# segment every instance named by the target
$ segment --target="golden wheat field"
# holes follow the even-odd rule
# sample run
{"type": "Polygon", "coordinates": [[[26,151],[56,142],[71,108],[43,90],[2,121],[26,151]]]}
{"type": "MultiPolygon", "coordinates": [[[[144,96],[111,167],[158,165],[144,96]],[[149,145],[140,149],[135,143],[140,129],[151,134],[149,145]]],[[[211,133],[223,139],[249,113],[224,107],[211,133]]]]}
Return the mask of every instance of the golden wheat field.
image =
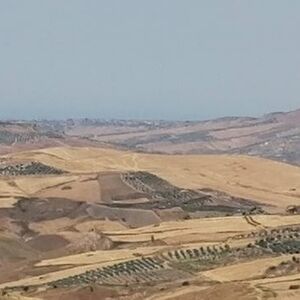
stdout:
{"type": "Polygon", "coordinates": [[[234,299],[251,300],[282,299],[287,300],[300,298],[300,257],[297,249],[300,226],[300,214],[287,214],[286,206],[298,204],[300,199],[300,168],[293,166],[256,157],[221,155],[169,155],[147,154],[108,149],[61,147],[15,153],[3,156],[3,160],[11,164],[34,161],[66,172],[61,174],[43,174],[24,176],[4,176],[0,178],[0,264],[0,288],[3,299],[82,299],[146,299],[150,300],[215,299],[234,299]],[[233,200],[226,195],[238,196],[241,202],[251,200],[267,210],[253,214],[187,215],[181,207],[162,208],[148,205],[157,205],[163,200],[149,197],[154,190],[146,185],[148,192],[138,190],[129,182],[125,181],[121,174],[138,171],[147,172],[161,178],[164,185],[171,184],[173,191],[180,188],[179,194],[194,191],[217,191],[221,206],[233,200]]]}
{"type": "MultiPolygon", "coordinates": [[[[293,166],[260,158],[241,156],[217,155],[166,155],[144,154],[120,151],[109,149],[81,148],[65,148],[53,148],[36,151],[32,151],[14,154],[7,157],[17,160],[24,160],[29,159],[41,162],[77,174],[109,171],[142,170],[151,172],[183,188],[210,188],[226,192],[237,196],[254,199],[283,209],[288,205],[297,203],[300,198],[300,168],[293,166]]],[[[53,181],[45,180],[48,186],[58,184],[62,178],[53,181]]],[[[41,179],[36,188],[43,188],[41,179]]],[[[73,178],[65,178],[66,182],[74,180],[73,178]]],[[[15,190],[10,188],[7,193],[11,193],[15,190]]],[[[24,185],[26,192],[26,182],[19,182],[24,185]]],[[[32,186],[28,181],[27,186],[32,186]]]]}

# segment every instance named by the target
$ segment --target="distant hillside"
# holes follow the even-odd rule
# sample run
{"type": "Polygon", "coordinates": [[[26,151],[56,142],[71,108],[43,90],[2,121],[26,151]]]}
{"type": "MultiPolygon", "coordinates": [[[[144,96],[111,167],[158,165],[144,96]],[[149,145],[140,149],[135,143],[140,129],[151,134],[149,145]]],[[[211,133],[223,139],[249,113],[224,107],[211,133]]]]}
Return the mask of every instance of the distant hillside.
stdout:
{"type": "Polygon", "coordinates": [[[90,140],[109,143],[115,146],[127,148],[145,152],[167,153],[172,154],[244,154],[268,158],[300,165],[300,109],[295,111],[286,113],[275,113],[266,115],[260,118],[240,117],[230,117],[213,120],[198,122],[133,121],[115,121],[105,122],[89,120],[81,121],[76,121],[66,126],[65,131],[67,135],[71,136],[84,137],[90,140]]]}
{"type": "MultiPolygon", "coordinates": [[[[120,151],[108,149],[64,147],[58,147],[34,151],[30,151],[13,154],[5,157],[7,163],[27,161],[31,160],[56,169],[76,174],[86,174],[104,172],[116,172],[139,171],[149,172],[166,180],[176,186],[186,189],[200,189],[207,188],[219,191],[235,196],[279,207],[285,211],[286,206],[295,204],[299,202],[300,179],[300,168],[264,159],[237,155],[233,156],[225,155],[165,155],[136,153],[128,151],[120,151]]],[[[9,189],[6,195],[12,196],[11,186],[7,186],[1,190],[9,189]]],[[[23,186],[22,191],[26,190],[23,186]]]]}
{"type": "Polygon", "coordinates": [[[39,121],[23,123],[19,122],[0,123],[0,153],[22,150],[48,147],[62,145],[104,147],[102,146],[152,153],[183,154],[243,154],[262,157],[300,165],[300,109],[292,112],[279,112],[268,114],[260,118],[244,117],[228,117],[205,121],[147,121],[125,120],[107,120],[88,119],[57,121],[39,121]]]}

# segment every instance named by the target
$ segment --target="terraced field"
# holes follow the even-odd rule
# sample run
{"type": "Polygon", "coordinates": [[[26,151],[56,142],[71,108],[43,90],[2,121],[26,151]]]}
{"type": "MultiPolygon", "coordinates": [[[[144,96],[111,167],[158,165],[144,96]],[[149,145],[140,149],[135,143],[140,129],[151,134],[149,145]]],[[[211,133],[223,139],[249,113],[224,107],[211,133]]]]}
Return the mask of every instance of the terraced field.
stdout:
{"type": "Polygon", "coordinates": [[[0,299],[92,299],[162,299],[218,299],[218,295],[226,299],[297,299],[300,295],[300,216],[297,211],[288,209],[292,205],[297,206],[300,174],[299,168],[264,160],[237,156],[192,156],[188,157],[155,155],[87,148],[52,148],[3,156],[0,183],[0,299]]]}
{"type": "Polygon", "coordinates": [[[243,156],[217,155],[154,155],[128,152],[109,149],[63,147],[18,153],[4,157],[21,161],[30,159],[74,174],[114,171],[118,172],[139,171],[146,171],[166,180],[175,186],[186,189],[210,189],[222,192],[245,199],[253,199],[261,204],[273,206],[275,211],[284,211],[288,205],[296,205],[299,200],[300,180],[299,167],[289,165],[258,158],[243,156]]]}
{"type": "MultiPolygon", "coordinates": [[[[252,279],[278,277],[285,275],[299,275],[300,257],[294,256],[300,253],[300,225],[260,231],[251,233],[251,237],[254,238],[253,243],[248,243],[246,235],[237,237],[241,242],[238,247],[230,239],[225,243],[218,244],[200,245],[192,244],[168,249],[160,248],[152,249],[153,254],[134,259],[124,259],[119,262],[106,262],[97,266],[93,264],[83,271],[79,267],[72,269],[34,278],[1,285],[4,294],[23,292],[38,292],[39,290],[66,289],[95,285],[106,286],[122,286],[127,287],[133,285],[158,284],[183,281],[187,282],[195,280],[199,283],[204,282],[203,277],[216,281],[229,281],[240,280],[245,281],[252,279]],[[56,277],[61,277],[60,279],[52,280],[56,277]],[[272,265],[277,263],[277,267],[272,265]]],[[[42,262],[37,266],[55,265],[55,260],[42,262]]]]}

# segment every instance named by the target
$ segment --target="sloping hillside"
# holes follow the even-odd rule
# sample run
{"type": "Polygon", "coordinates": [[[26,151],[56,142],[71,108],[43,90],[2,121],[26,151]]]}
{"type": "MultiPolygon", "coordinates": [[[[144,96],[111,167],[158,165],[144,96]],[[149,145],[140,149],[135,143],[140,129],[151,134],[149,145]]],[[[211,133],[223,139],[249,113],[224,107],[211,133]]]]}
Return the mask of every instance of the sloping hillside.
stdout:
{"type": "Polygon", "coordinates": [[[0,292],[4,299],[20,299],[24,296],[36,299],[125,299],[193,299],[217,299],[225,292],[227,299],[271,299],[278,295],[292,299],[299,297],[300,243],[300,214],[289,215],[286,211],[287,205],[299,203],[300,177],[300,168],[286,164],[255,157],[227,155],[162,155],[83,147],[57,147],[38,150],[20,152],[1,156],[0,193],[0,292]]]}
{"type": "Polygon", "coordinates": [[[300,195],[300,168],[264,159],[244,156],[214,155],[170,155],[144,154],[106,149],[88,148],[75,148],[65,147],[63,148],[53,148],[36,151],[24,152],[6,156],[6,159],[19,161],[31,159],[53,167],[73,173],[88,173],[108,171],[136,171],[138,170],[147,171],[163,178],[175,185],[183,188],[196,189],[208,188],[225,192],[240,197],[254,199],[263,203],[283,208],[290,205],[299,203],[300,195]]]}
{"type": "Polygon", "coordinates": [[[0,123],[0,154],[27,150],[61,146],[100,147],[123,149],[148,153],[183,154],[241,154],[262,157],[292,164],[300,165],[300,109],[289,112],[271,113],[261,117],[228,117],[204,121],[174,121],[118,120],[83,119],[27,121],[27,122],[18,121],[4,122],[0,123]]]}
{"type": "Polygon", "coordinates": [[[205,121],[180,122],[150,121],[107,121],[91,120],[75,121],[69,124],[65,127],[65,131],[68,136],[84,137],[89,140],[108,143],[118,147],[123,147],[130,149],[153,153],[152,152],[174,154],[178,153],[185,154],[244,154],[263,157],[286,162],[293,164],[300,164],[300,110],[296,110],[288,113],[274,113],[266,115],[260,118],[240,117],[230,117],[205,121]]]}

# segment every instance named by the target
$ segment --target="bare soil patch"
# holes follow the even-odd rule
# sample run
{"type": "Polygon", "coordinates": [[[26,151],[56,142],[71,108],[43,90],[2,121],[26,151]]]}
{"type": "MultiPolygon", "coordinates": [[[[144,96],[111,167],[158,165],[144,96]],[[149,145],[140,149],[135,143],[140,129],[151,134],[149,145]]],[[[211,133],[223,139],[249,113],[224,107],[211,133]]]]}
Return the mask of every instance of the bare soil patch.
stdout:
{"type": "Polygon", "coordinates": [[[64,247],[70,243],[67,240],[62,237],[58,235],[40,235],[38,236],[33,238],[27,241],[26,244],[35,249],[42,252],[57,250],[64,247]]]}

